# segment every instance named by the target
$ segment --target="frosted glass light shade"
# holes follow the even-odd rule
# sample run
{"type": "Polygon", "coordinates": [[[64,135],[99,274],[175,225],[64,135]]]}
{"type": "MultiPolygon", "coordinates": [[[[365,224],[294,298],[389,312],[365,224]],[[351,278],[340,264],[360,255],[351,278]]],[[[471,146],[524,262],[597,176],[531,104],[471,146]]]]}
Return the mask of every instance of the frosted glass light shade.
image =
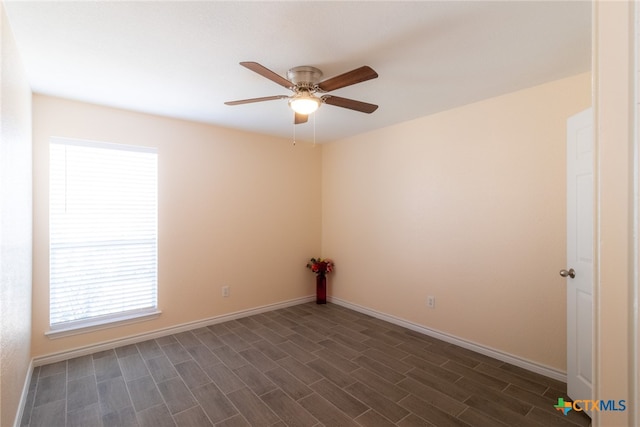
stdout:
{"type": "Polygon", "coordinates": [[[308,93],[303,92],[297,94],[289,101],[289,105],[296,113],[306,115],[310,114],[314,112],[319,108],[320,104],[320,99],[308,93]]]}

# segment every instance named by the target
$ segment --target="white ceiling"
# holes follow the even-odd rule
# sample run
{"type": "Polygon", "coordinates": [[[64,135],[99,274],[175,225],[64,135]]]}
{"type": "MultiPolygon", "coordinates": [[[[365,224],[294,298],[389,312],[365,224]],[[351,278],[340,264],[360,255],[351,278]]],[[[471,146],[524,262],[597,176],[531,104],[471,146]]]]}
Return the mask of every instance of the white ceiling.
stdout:
{"type": "MultiPolygon", "coordinates": [[[[331,141],[590,70],[591,3],[587,1],[421,1],[274,2],[218,1],[147,1],[141,2],[105,1],[47,2],[3,0],[33,92],[290,138],[293,134],[293,115],[284,99],[236,106],[224,106],[225,101],[291,93],[285,89],[237,64],[242,61],[256,61],[284,77],[289,68],[307,64],[322,69],[325,79],[367,64],[378,72],[379,78],[334,91],[335,95],[380,105],[379,109],[370,115],[324,104],[316,114],[315,133],[318,142],[331,141]]],[[[314,119],[295,127],[297,140],[313,139],[314,119]]]]}

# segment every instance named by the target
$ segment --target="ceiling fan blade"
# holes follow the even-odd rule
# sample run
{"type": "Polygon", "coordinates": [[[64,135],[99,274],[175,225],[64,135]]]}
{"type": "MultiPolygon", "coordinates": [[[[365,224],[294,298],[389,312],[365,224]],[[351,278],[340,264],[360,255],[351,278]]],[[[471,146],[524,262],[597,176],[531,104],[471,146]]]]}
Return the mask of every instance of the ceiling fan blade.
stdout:
{"type": "Polygon", "coordinates": [[[301,114],[297,113],[294,112],[294,124],[299,124],[306,123],[308,120],[308,115],[301,114]]]}
{"type": "Polygon", "coordinates": [[[289,98],[288,96],[284,95],[276,95],[278,96],[274,96],[255,98],[241,100],[225,102],[225,105],[232,105],[230,106],[237,105],[266,101],[281,99],[289,98]]]}
{"type": "Polygon", "coordinates": [[[377,105],[355,100],[339,97],[331,95],[326,95],[322,97],[323,102],[327,104],[349,109],[365,113],[371,113],[375,111],[378,107],[377,105]]]}
{"type": "Polygon", "coordinates": [[[372,79],[377,78],[378,74],[369,66],[364,66],[331,78],[319,83],[318,87],[321,91],[328,92],[344,87],[372,79]]]}
{"type": "Polygon", "coordinates": [[[293,83],[276,73],[256,62],[240,62],[240,66],[241,65],[282,86],[288,89],[292,89],[295,85],[293,83]]]}

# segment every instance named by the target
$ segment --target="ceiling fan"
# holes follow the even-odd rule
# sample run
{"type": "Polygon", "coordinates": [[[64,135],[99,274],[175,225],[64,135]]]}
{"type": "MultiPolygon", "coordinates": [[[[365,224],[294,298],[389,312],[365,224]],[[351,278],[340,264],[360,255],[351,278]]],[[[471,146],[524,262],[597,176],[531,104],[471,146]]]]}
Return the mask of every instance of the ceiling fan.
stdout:
{"type": "Polygon", "coordinates": [[[377,105],[327,94],[316,97],[316,93],[325,93],[372,79],[377,78],[378,74],[369,66],[364,66],[325,80],[321,81],[323,74],[319,69],[309,66],[300,66],[290,69],[287,73],[287,79],[256,62],[240,62],[241,65],[282,86],[294,92],[293,96],[279,95],[225,102],[226,105],[236,105],[282,99],[288,99],[289,106],[294,110],[294,123],[299,124],[307,122],[308,116],[319,108],[322,103],[366,113],[371,113],[378,109],[377,105]]]}

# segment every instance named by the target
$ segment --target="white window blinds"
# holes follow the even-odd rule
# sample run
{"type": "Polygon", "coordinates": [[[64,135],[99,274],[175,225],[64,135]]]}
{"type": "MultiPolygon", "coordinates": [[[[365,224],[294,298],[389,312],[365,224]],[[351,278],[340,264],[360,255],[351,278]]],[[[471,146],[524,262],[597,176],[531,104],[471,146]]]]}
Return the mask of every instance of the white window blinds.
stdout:
{"type": "Polygon", "coordinates": [[[157,151],[151,148],[53,138],[50,145],[50,322],[52,330],[120,320],[155,311],[157,307],[157,151]]]}

